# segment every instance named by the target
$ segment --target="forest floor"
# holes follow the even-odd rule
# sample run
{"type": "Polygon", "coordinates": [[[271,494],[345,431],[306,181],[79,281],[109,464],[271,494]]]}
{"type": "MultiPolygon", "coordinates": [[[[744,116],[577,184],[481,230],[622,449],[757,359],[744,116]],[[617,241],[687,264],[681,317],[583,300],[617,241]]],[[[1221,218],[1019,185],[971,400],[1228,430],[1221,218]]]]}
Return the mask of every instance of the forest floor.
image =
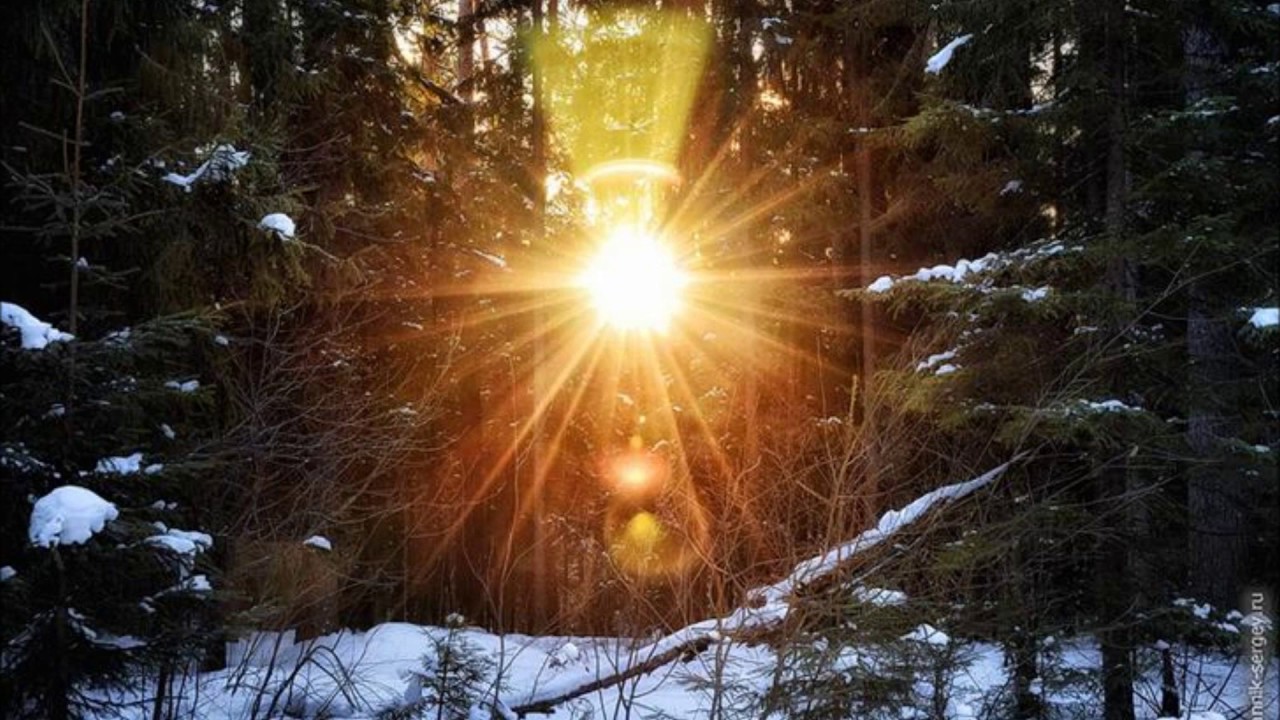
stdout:
{"type": "MultiPolygon", "coordinates": [[[[440,647],[452,647],[454,664],[465,658],[488,669],[480,691],[492,701],[493,676],[501,677],[498,697],[507,709],[612,675],[640,660],[661,644],[651,639],[540,637],[493,634],[477,628],[443,628],[390,622],[363,632],[346,631],[294,643],[292,634],[258,634],[228,647],[228,669],[202,674],[186,689],[182,715],[207,720],[278,717],[372,718],[431,695],[431,685],[423,689],[424,663],[440,657],[440,647]]],[[[758,704],[774,680],[778,657],[769,644],[742,644],[723,637],[703,651],[615,685],[582,695],[556,707],[554,717],[599,719],[763,717],[758,704]]],[[[914,681],[914,701],[894,707],[900,718],[925,717],[941,684],[947,717],[955,720],[1004,717],[1010,701],[1009,677],[1000,647],[980,642],[957,642],[923,625],[904,639],[954,654],[957,662],[942,678],[922,671],[914,681]]],[[[1174,649],[1185,719],[1222,720],[1244,717],[1249,672],[1241,657],[1180,647],[1174,649]]],[[[1088,637],[1053,642],[1052,652],[1062,677],[1043,682],[1041,697],[1059,717],[1100,718],[1097,647],[1088,637]]],[[[1157,654],[1153,650],[1134,690],[1137,718],[1157,718],[1160,692],[1157,654]]],[[[856,674],[876,673],[883,648],[846,647],[828,655],[831,668],[856,674]]],[[[1274,660],[1268,673],[1266,719],[1277,718],[1275,674],[1279,669],[1274,660]]],[[[149,717],[148,702],[138,702],[136,718],[149,717]]],[[[491,717],[473,707],[471,718],[491,717]]],[[[421,716],[437,717],[434,708],[421,716]]]]}

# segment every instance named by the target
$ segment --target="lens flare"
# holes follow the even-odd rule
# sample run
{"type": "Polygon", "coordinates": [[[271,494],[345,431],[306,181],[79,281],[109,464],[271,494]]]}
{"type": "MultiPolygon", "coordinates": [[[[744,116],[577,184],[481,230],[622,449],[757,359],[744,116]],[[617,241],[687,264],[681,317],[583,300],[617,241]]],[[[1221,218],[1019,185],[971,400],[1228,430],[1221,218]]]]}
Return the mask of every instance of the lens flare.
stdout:
{"type": "Polygon", "coordinates": [[[670,251],[652,234],[631,226],[623,226],[615,229],[579,278],[579,286],[588,292],[600,321],[621,331],[653,331],[665,333],[681,305],[683,288],[688,284],[688,277],[680,268],[670,251]]]}

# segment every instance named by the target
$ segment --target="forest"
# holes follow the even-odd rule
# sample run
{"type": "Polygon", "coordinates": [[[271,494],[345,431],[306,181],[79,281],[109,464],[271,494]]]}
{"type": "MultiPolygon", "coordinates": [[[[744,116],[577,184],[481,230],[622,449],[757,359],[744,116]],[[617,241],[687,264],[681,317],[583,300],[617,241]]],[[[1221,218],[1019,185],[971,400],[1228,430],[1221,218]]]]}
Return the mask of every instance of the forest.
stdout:
{"type": "Polygon", "coordinates": [[[1280,569],[1280,3],[1237,0],[5,0],[0,18],[0,719],[265,720],[272,718],[706,720],[1275,720],[1280,714],[1275,605],[1280,569]]]}

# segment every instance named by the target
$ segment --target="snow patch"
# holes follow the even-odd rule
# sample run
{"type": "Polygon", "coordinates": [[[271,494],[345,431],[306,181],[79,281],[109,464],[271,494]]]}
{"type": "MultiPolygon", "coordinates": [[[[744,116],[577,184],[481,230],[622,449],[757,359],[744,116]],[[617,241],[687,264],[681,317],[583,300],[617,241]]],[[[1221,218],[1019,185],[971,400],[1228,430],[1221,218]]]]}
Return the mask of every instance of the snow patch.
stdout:
{"type": "Polygon", "coordinates": [[[1258,307],[1249,309],[1252,313],[1248,321],[1252,327],[1259,329],[1274,327],[1280,324],[1280,307],[1258,307]]]}
{"type": "Polygon", "coordinates": [[[286,239],[294,239],[296,227],[292,218],[283,213],[272,213],[263,217],[258,224],[259,228],[265,231],[274,232],[279,236],[286,239]]]}
{"type": "Polygon", "coordinates": [[[954,51],[966,44],[973,38],[973,34],[964,34],[954,39],[927,60],[926,65],[925,72],[929,74],[938,74],[951,62],[954,51]]]}
{"type": "Polygon", "coordinates": [[[1003,187],[999,193],[1000,196],[1004,196],[1008,195],[1021,193],[1023,185],[1023,181],[1019,179],[1014,179],[1007,182],[1003,187]]]}
{"type": "Polygon", "coordinates": [[[1080,404],[1086,409],[1093,412],[1140,412],[1142,408],[1137,408],[1126,404],[1120,400],[1112,399],[1097,401],[1080,400],[1080,404]]]}
{"type": "Polygon", "coordinates": [[[926,623],[920,625],[907,634],[902,636],[900,639],[905,641],[922,643],[935,646],[946,646],[950,641],[950,637],[940,630],[926,623]]]}
{"type": "Polygon", "coordinates": [[[6,582],[17,575],[17,571],[11,566],[5,565],[7,566],[0,567],[0,582],[6,582]]]}
{"type": "Polygon", "coordinates": [[[889,276],[881,276],[871,283],[867,288],[868,292],[875,293],[884,293],[891,289],[894,283],[893,279],[889,276]]]}
{"type": "Polygon", "coordinates": [[[1047,286],[1033,289],[1026,289],[1021,292],[1021,298],[1026,302],[1035,302],[1044,299],[1049,293],[1050,288],[1047,286]]]}
{"type": "Polygon", "coordinates": [[[58,330],[48,323],[42,321],[22,307],[12,303],[0,302],[0,322],[9,327],[17,329],[21,335],[21,348],[28,350],[38,350],[43,349],[51,343],[73,340],[73,336],[58,330]]]}
{"type": "Polygon", "coordinates": [[[174,529],[167,529],[161,534],[147,537],[147,542],[151,544],[164,547],[181,557],[193,559],[198,554],[212,547],[213,541],[211,536],[203,532],[174,529]]]}
{"type": "Polygon", "coordinates": [[[193,172],[187,175],[168,173],[161,179],[165,181],[183,188],[187,192],[191,192],[192,186],[204,179],[216,183],[230,179],[234,172],[246,166],[250,158],[249,151],[240,151],[230,144],[223,144],[215,147],[207,160],[193,172]]]}
{"type": "Polygon", "coordinates": [[[129,475],[139,473],[143,456],[141,452],[136,452],[130,455],[103,458],[98,461],[94,472],[102,474],[129,475]]]}
{"type": "Polygon", "coordinates": [[[119,513],[115,506],[88,489],[79,486],[68,485],[59,487],[37,500],[32,509],[28,533],[30,542],[38,548],[85,543],[96,533],[101,531],[107,523],[116,519],[119,513]]]}
{"type": "Polygon", "coordinates": [[[941,363],[952,360],[956,357],[956,350],[949,350],[944,352],[928,356],[926,359],[918,363],[916,367],[917,372],[933,368],[941,363]]]}
{"type": "Polygon", "coordinates": [[[856,602],[880,607],[901,606],[907,603],[908,597],[904,592],[882,588],[868,587],[859,585],[853,588],[852,593],[853,598],[856,602]]]}
{"type": "Polygon", "coordinates": [[[327,538],[320,535],[314,535],[303,541],[303,545],[325,551],[332,551],[332,542],[327,538]]]}

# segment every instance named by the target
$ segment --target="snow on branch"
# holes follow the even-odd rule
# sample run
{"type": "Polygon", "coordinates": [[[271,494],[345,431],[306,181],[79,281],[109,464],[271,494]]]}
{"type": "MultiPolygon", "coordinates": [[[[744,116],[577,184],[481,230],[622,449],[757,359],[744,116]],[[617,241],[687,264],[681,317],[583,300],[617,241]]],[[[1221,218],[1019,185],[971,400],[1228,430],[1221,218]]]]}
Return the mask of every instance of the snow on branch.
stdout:
{"type": "Polygon", "coordinates": [[[852,540],[796,565],[788,576],[776,583],[748,593],[749,603],[726,616],[692,624],[639,649],[611,675],[603,677],[588,671],[564,674],[518,701],[505,703],[501,709],[520,717],[533,713],[549,714],[560,704],[656,670],[677,660],[698,654],[726,633],[753,633],[779,626],[788,614],[790,597],[798,590],[834,574],[856,557],[880,545],[930,512],[961,499],[988,485],[1001,476],[1019,456],[973,479],[940,487],[899,508],[885,512],[875,527],[865,530],[852,540]]]}
{"type": "Polygon", "coordinates": [[[21,348],[28,350],[37,350],[44,349],[49,343],[73,340],[73,336],[57,329],[48,323],[44,322],[19,305],[6,302],[0,302],[0,323],[18,330],[21,336],[21,348]]]}
{"type": "Polygon", "coordinates": [[[105,500],[92,491],[79,486],[67,485],[55,489],[35,502],[31,514],[29,528],[29,539],[33,546],[47,547],[85,543],[119,515],[115,505],[105,500]]]}
{"type": "Polygon", "coordinates": [[[283,239],[294,239],[296,232],[296,226],[294,221],[291,217],[284,213],[272,213],[263,217],[259,223],[258,228],[268,232],[273,232],[283,239]]]}
{"type": "Polygon", "coordinates": [[[881,516],[877,526],[864,531],[852,540],[797,565],[788,577],[763,590],[764,600],[782,599],[803,587],[833,573],[853,558],[881,544],[909,525],[915,522],[931,510],[967,496],[991,483],[1006,471],[1012,460],[970,480],[941,487],[917,498],[902,508],[887,511],[881,516]]]}
{"type": "Polygon", "coordinates": [[[1255,307],[1253,308],[1247,308],[1251,313],[1248,324],[1258,330],[1280,326],[1280,308],[1274,307],[1255,307]]]}
{"type": "Polygon", "coordinates": [[[956,50],[969,42],[973,38],[973,34],[964,34],[954,39],[927,60],[925,72],[929,74],[939,74],[950,63],[953,54],[956,50]]]}
{"type": "MultiPolygon", "coordinates": [[[[860,292],[879,294],[888,292],[900,284],[907,282],[925,283],[942,281],[974,287],[984,292],[991,292],[1002,289],[990,284],[990,275],[1012,268],[1023,268],[1068,252],[1076,252],[1084,249],[1079,246],[1068,247],[1059,241],[1037,243],[1029,247],[1007,252],[991,253],[975,259],[960,259],[954,265],[944,264],[921,268],[914,273],[896,277],[888,275],[881,276],[864,288],[838,290],[836,294],[853,300],[860,292]]],[[[1034,302],[1044,298],[1051,289],[1043,287],[1031,289],[1022,289],[1020,295],[1026,302],[1034,302]]]]}
{"type": "Polygon", "coordinates": [[[230,179],[234,172],[246,166],[250,159],[250,152],[237,150],[233,145],[222,144],[215,147],[207,160],[194,171],[187,175],[172,172],[165,175],[162,179],[167,182],[183,188],[188,193],[196,183],[205,180],[214,183],[219,183],[230,179]]]}

